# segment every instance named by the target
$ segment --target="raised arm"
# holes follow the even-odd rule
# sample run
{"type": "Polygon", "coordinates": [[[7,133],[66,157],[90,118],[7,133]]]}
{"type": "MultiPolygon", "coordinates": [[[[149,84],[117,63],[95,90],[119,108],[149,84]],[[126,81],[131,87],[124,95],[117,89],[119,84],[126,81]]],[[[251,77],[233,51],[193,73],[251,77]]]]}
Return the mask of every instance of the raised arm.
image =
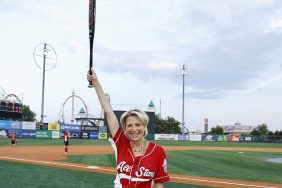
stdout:
{"type": "Polygon", "coordinates": [[[92,73],[92,74],[87,73],[87,80],[92,82],[93,85],[95,89],[101,105],[103,109],[106,116],[110,132],[113,137],[114,137],[119,127],[119,122],[116,116],[113,111],[111,104],[103,90],[102,87],[99,82],[96,74],[93,69],[91,69],[92,73]]]}

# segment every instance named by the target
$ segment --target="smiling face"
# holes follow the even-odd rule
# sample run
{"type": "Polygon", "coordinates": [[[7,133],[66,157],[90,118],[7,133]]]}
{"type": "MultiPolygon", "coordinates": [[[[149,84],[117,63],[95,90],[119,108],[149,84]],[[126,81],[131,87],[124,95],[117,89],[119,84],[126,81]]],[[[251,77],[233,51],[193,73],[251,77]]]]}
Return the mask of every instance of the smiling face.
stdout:
{"type": "Polygon", "coordinates": [[[143,140],[145,132],[145,127],[137,116],[133,115],[135,116],[130,116],[126,118],[125,129],[125,133],[129,139],[129,140],[134,141],[139,141],[143,140]]]}

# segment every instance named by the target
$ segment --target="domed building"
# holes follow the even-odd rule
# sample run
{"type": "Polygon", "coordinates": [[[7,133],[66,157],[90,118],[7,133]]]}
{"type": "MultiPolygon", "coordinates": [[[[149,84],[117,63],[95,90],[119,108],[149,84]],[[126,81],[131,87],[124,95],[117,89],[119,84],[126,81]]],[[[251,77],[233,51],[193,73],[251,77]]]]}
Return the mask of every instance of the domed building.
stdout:
{"type": "Polygon", "coordinates": [[[148,105],[147,109],[149,110],[147,111],[154,112],[156,111],[156,108],[152,100],[151,100],[149,104],[148,105]]]}

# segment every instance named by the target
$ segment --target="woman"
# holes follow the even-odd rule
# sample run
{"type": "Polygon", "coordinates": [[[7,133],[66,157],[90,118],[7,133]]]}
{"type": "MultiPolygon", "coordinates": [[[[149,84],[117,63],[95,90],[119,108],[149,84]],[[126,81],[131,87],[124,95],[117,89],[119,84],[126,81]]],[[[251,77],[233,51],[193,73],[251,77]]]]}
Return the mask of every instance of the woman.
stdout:
{"type": "Polygon", "coordinates": [[[162,188],[164,182],[168,182],[170,178],[167,171],[167,165],[166,156],[163,148],[153,143],[151,143],[145,138],[148,134],[147,127],[149,119],[147,115],[144,111],[137,109],[130,110],[126,112],[121,116],[120,123],[114,113],[110,103],[99,82],[96,74],[92,68],[91,73],[86,74],[88,81],[91,82],[95,89],[106,116],[111,136],[115,143],[117,150],[117,171],[123,188],[131,188],[135,187],[142,188],[162,188]]]}

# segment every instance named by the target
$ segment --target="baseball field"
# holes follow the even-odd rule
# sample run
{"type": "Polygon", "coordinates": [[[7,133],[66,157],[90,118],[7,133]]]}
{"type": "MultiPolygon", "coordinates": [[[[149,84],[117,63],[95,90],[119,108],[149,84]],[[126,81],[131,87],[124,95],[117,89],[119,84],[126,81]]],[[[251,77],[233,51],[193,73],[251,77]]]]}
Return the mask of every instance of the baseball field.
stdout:
{"type": "MultiPolygon", "coordinates": [[[[9,139],[0,139],[0,176],[1,182],[0,187],[19,187],[23,188],[38,187],[44,188],[45,187],[95,187],[108,188],[113,187],[113,183],[115,176],[115,161],[113,151],[107,140],[94,140],[72,139],[70,143],[70,152],[68,156],[64,152],[64,145],[62,139],[18,139],[15,148],[11,147],[9,139]]],[[[171,182],[163,184],[165,188],[184,187],[198,188],[201,187],[262,187],[266,188],[275,187],[282,187],[282,163],[269,162],[270,159],[275,159],[282,158],[282,144],[260,143],[206,142],[170,141],[154,141],[166,150],[169,171],[171,178],[171,182]]]]}

